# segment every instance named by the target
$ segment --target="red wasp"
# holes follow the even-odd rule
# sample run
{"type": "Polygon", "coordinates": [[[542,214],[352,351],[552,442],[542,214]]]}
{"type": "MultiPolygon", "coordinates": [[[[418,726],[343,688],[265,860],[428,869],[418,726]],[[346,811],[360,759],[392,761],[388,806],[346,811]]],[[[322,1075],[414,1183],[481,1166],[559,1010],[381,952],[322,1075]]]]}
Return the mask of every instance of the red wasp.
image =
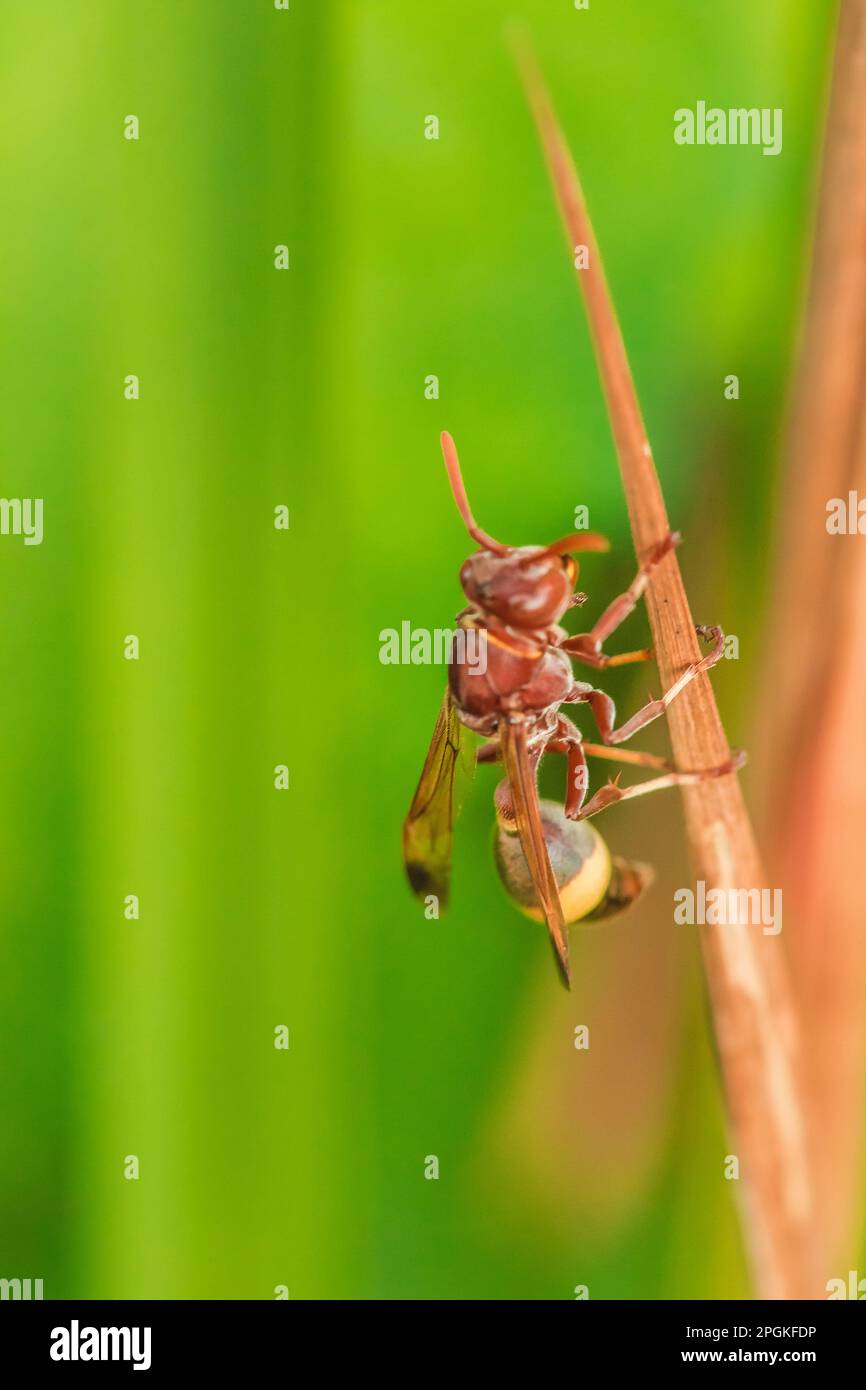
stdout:
{"type": "Polygon", "coordinates": [[[658,564],[681,538],[671,532],[642,564],[628,589],[612,601],[589,632],[571,637],[558,623],[567,610],[584,603],[587,595],[574,592],[577,552],[608,550],[607,538],[592,532],[575,532],[547,546],[506,546],[479,528],[469,507],[454,441],[444,432],[441,445],[455,501],[468,533],[481,547],[462,564],[459,581],[470,604],[457,617],[458,634],[475,630],[487,660],[473,663],[451,653],[446,692],[421,777],[402,831],[404,858],[410,885],[421,898],[434,894],[443,908],[448,902],[457,773],[466,753],[465,730],[473,730],[487,739],[477,750],[477,762],[503,762],[506,777],[496,788],[494,801],[499,830],[496,861],[508,890],[525,911],[545,919],[565,982],[570,982],[566,922],[620,912],[648,882],[649,870],[611,857],[602,839],[585,821],[613,803],[675,785],[691,784],[733,772],[746,760],[740,752],[722,766],[699,772],[682,772],[663,759],[641,752],[612,750],[657,718],[699,673],[711,669],[723,655],[724,635],[719,627],[697,627],[698,635],[714,644],[706,656],[687,667],[667,691],[617,727],[614,701],[604,691],[574,677],[571,660],[598,669],[651,660],[650,648],[608,656],[602,645],[636,606],[658,564]],[[661,775],[623,789],[618,776],[588,799],[587,755],[653,768],[661,775]],[[538,798],[536,770],[545,752],[563,753],[567,762],[567,788],[563,810],[538,798]],[[601,744],[589,743],[559,706],[587,704],[600,733],[601,744]]]}

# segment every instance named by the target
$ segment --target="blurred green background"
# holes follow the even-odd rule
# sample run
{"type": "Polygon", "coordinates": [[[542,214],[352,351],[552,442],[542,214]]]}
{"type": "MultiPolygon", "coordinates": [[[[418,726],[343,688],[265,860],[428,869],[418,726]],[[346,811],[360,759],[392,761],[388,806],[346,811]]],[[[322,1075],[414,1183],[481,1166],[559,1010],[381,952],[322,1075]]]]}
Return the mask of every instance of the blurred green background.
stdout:
{"type": "MultiPolygon", "coordinates": [[[[293,0],[285,13],[268,0],[1,0],[2,216],[0,220],[0,493],[45,498],[43,546],[0,536],[2,928],[0,932],[0,1277],[43,1277],[46,1297],[272,1298],[280,1284],[295,1298],[560,1298],[715,1297],[748,1295],[695,935],[671,922],[672,888],[689,881],[676,797],[622,807],[598,823],[615,848],[658,865],[653,895],[623,921],[573,934],[574,993],[560,992],[542,934],[504,899],[490,857],[494,771],[481,771],[459,827],[451,915],[427,922],[402,882],[398,837],[441,699],[442,669],[380,664],[382,628],[447,626],[461,604],[456,572],[467,548],[437,453],[440,428],[454,432],[480,523],[515,544],[565,533],[580,503],[615,547],[581,566],[589,621],[632,575],[633,554],[594,360],[540,156],[502,35],[505,17],[526,18],[580,167],[623,323],[695,610],[740,637],[740,661],[722,663],[714,679],[732,742],[746,744],[761,643],[780,428],[802,290],[834,8],[800,0],[721,0],[716,4],[475,0],[293,0]],[[784,108],[784,152],[674,145],[672,111],[697,103],[784,108]],[[126,634],[140,637],[140,661],[123,659],[126,634]],[[141,920],[124,919],[124,898],[140,895],[141,920]],[[290,506],[290,531],[273,528],[276,505],[290,506]],[[141,399],[123,398],[127,374],[140,375],[141,399]],[[122,138],[127,114],[140,117],[140,140],[122,138]],[[276,244],[290,246],[290,270],[274,269],[276,244]],[[740,376],[740,400],[724,399],[726,374],[740,376]],[[576,1025],[590,1026],[590,1050],[574,1050],[576,1025]],[[273,1048],[276,1025],[290,1027],[289,1051],[273,1048]],[[291,788],[274,790],[274,766],[285,763],[291,788]],[[139,1181],[123,1177],[128,1154],[140,1158],[139,1181]],[[439,141],[424,139],[426,116],[439,117],[439,141]]],[[[647,680],[619,671],[606,684],[626,709],[643,700],[647,680]]],[[[642,644],[646,617],[634,615],[622,646],[642,644]]],[[[543,786],[559,795],[564,772],[555,762],[543,786]]]]}

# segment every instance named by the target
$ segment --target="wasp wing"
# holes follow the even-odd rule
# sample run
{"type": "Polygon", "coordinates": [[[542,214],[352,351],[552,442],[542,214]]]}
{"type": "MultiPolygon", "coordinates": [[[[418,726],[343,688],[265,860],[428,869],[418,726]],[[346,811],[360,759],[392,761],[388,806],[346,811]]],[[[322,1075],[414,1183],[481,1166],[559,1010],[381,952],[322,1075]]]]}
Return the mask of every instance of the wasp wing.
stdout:
{"type": "Polygon", "coordinates": [[[436,896],[443,910],[449,901],[453,830],[475,762],[473,744],[446,689],[420,780],[403,827],[403,856],[410,885],[418,897],[436,896]]]}
{"type": "Polygon", "coordinates": [[[514,807],[518,835],[541,908],[544,912],[554,951],[566,985],[570,985],[567,935],[558,891],[547,851],[539,810],[536,776],[528,752],[526,727],[522,720],[509,721],[504,718],[499,725],[500,742],[514,807]]]}

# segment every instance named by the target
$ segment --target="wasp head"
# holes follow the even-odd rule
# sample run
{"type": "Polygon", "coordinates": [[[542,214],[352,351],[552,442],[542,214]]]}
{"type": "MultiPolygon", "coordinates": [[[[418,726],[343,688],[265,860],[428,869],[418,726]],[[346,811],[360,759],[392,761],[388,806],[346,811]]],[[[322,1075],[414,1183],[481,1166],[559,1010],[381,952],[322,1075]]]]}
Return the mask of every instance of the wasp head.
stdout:
{"type": "Polygon", "coordinates": [[[509,625],[531,629],[544,629],[556,623],[569,605],[577,572],[577,565],[570,555],[552,555],[540,545],[510,548],[504,555],[483,550],[471,555],[464,563],[460,572],[460,583],[470,602],[509,625]]]}
{"type": "Polygon", "coordinates": [[[472,603],[507,624],[530,629],[543,629],[555,624],[569,606],[577,573],[577,565],[569,552],[587,550],[606,550],[609,544],[604,537],[591,532],[580,532],[567,536],[547,547],[536,546],[510,547],[499,542],[482,530],[475,521],[469,505],[453,440],[446,431],[442,436],[442,449],[455,500],[468,532],[483,548],[465,562],[460,571],[461,586],[472,603]]]}

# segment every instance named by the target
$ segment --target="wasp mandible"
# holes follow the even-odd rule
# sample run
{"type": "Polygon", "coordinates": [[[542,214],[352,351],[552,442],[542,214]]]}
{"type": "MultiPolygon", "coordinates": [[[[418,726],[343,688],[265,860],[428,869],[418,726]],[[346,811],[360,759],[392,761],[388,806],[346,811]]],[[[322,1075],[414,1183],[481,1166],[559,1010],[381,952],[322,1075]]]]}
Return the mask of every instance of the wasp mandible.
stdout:
{"type": "Polygon", "coordinates": [[[643,562],[629,588],[612,601],[589,632],[571,636],[558,624],[567,610],[585,603],[587,595],[575,591],[578,552],[608,550],[607,538],[592,532],[574,532],[548,545],[507,546],[480,529],[471,512],[453,439],[443,432],[442,450],[456,505],[470,536],[480,547],[463,563],[459,580],[469,603],[455,618],[459,630],[477,629],[486,646],[486,666],[483,672],[450,655],[448,683],[428,754],[403,830],[404,861],[411,886],[419,897],[435,894],[443,908],[448,902],[457,772],[467,754],[466,729],[485,737],[475,756],[479,763],[502,762],[506,776],[495,789],[497,867],[510,894],[524,910],[545,920],[565,983],[570,983],[567,923],[617,913],[633,902],[652,876],[648,867],[612,858],[596,829],[584,822],[611,804],[668,787],[691,784],[737,771],[746,756],[737,752],[723,765],[701,771],[680,771],[672,763],[648,753],[615,749],[659,717],[697,675],[712,668],[723,655],[724,635],[720,627],[696,627],[700,637],[713,645],[706,656],[688,666],[660,699],[652,699],[620,726],[612,697],[588,682],[574,679],[572,660],[599,670],[653,659],[652,648],[609,655],[603,645],[636,606],[660,561],[680,542],[679,534],[671,531],[643,562]],[[637,784],[620,787],[619,774],[588,799],[588,756],[654,769],[658,775],[637,784]],[[564,755],[568,767],[564,808],[538,800],[538,763],[547,751],[564,755]],[[602,742],[590,743],[559,707],[587,704],[602,742]]]}

